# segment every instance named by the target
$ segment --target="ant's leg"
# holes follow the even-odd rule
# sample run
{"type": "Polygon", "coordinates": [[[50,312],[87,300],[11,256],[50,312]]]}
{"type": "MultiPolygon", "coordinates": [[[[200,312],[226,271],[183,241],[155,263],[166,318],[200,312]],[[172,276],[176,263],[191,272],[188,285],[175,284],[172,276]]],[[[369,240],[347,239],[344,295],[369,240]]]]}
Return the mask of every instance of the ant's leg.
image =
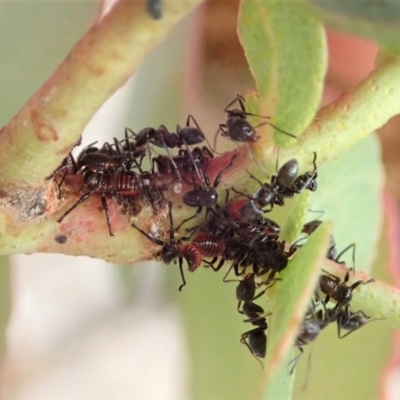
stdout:
{"type": "Polygon", "coordinates": [[[164,142],[164,148],[167,154],[170,159],[171,163],[173,166],[176,175],[176,179],[177,178],[179,182],[180,181],[182,180],[181,175],[177,166],[168,148],[164,142]]]}
{"type": "Polygon", "coordinates": [[[109,215],[107,202],[105,197],[102,193],[101,198],[101,200],[105,213],[108,227],[110,236],[114,236],[111,229],[111,225],[109,215]]]}
{"type": "Polygon", "coordinates": [[[183,241],[189,241],[193,236],[204,224],[200,224],[202,225],[197,225],[191,228],[187,228],[186,231],[191,233],[188,235],[190,236],[181,237],[180,240],[183,241]]]}
{"type": "Polygon", "coordinates": [[[243,96],[238,94],[237,93],[236,102],[237,100],[241,109],[244,113],[247,113],[247,111],[244,104],[245,102],[245,100],[243,96]]]}
{"type": "Polygon", "coordinates": [[[182,288],[186,285],[186,281],[184,275],[182,263],[182,257],[179,257],[179,267],[182,280],[182,284],[179,287],[179,291],[182,291],[182,288]]]}
{"type": "Polygon", "coordinates": [[[225,201],[225,208],[228,204],[228,203],[230,195],[230,189],[226,189],[225,192],[226,192],[225,201]]]}
{"type": "Polygon", "coordinates": [[[196,212],[195,214],[188,218],[187,218],[180,223],[176,229],[177,232],[181,227],[183,225],[187,222],[195,218],[202,212],[203,208],[201,205],[196,212]]]}
{"type": "Polygon", "coordinates": [[[280,281],[283,279],[279,278],[274,278],[272,279],[268,279],[268,280],[264,282],[259,282],[261,283],[257,284],[257,287],[259,287],[264,284],[266,284],[267,285],[266,288],[264,289],[254,297],[253,298],[252,302],[253,301],[259,298],[270,288],[278,281],[280,281]],[[268,285],[270,282],[272,282],[272,284],[270,285],[268,285]]]}
{"type": "Polygon", "coordinates": [[[214,154],[209,150],[210,149],[204,146],[202,150],[205,156],[208,156],[210,158],[214,158],[214,154]]]}
{"type": "Polygon", "coordinates": [[[228,133],[226,124],[220,124],[218,129],[214,137],[213,147],[213,151],[216,152],[217,144],[217,139],[220,132],[221,132],[221,136],[226,137],[228,133]]]}
{"type": "Polygon", "coordinates": [[[132,223],[131,226],[135,228],[137,230],[142,234],[145,236],[154,243],[161,246],[165,244],[165,242],[156,238],[154,238],[140,228],[134,223],[132,223]]]}
{"type": "Polygon", "coordinates": [[[253,349],[252,349],[247,341],[248,336],[252,333],[256,333],[261,331],[261,329],[260,328],[256,328],[242,334],[241,337],[240,342],[246,346],[250,352],[254,357],[261,365],[263,369],[264,369],[263,365],[261,361],[254,353],[253,349]]]}
{"type": "Polygon", "coordinates": [[[221,259],[218,265],[216,266],[218,267],[214,267],[213,262],[209,263],[211,268],[216,272],[220,270],[224,264],[225,260],[226,259],[222,258],[221,259]]]}
{"type": "Polygon", "coordinates": [[[241,196],[245,197],[250,200],[254,200],[255,199],[251,196],[243,192],[241,192],[237,190],[233,187],[231,187],[231,189],[229,190],[231,190],[235,193],[240,195],[241,196]]]}
{"type": "Polygon", "coordinates": [[[60,181],[57,185],[58,193],[57,198],[61,200],[62,194],[61,188],[68,174],[68,168],[65,173],[63,175],[60,181]]]}
{"type": "MultiPolygon", "coordinates": [[[[154,174],[155,174],[155,164],[157,163],[156,159],[157,160],[156,158],[152,158],[151,163],[151,173],[154,174]]],[[[136,166],[138,166],[137,163],[136,166]]]]}
{"type": "Polygon", "coordinates": [[[301,353],[289,362],[289,365],[293,363],[292,370],[291,368],[290,375],[292,375],[297,364],[301,357],[303,356],[304,352],[303,347],[301,346],[297,346],[300,352],[301,353]]]}
{"type": "Polygon", "coordinates": [[[316,210],[308,209],[308,212],[314,213],[318,213],[319,214],[317,218],[316,217],[314,221],[317,221],[323,216],[325,212],[321,210],[316,210]]]}
{"type": "Polygon", "coordinates": [[[193,116],[189,114],[186,122],[186,127],[189,127],[190,125],[190,120],[192,120],[196,127],[201,131],[201,129],[197,122],[193,116]]]}
{"type": "Polygon", "coordinates": [[[138,168],[139,172],[142,174],[144,174],[144,172],[141,167],[143,159],[145,158],[145,154],[144,154],[140,156],[139,163],[134,157],[133,161],[135,164],[136,168],[138,168]]]}
{"type": "Polygon", "coordinates": [[[60,218],[56,221],[60,223],[65,217],[79,205],[81,204],[95,193],[95,191],[93,190],[89,192],[88,192],[79,198],[77,202],[60,217],[60,218]]]}
{"type": "Polygon", "coordinates": [[[126,127],[124,131],[125,137],[127,140],[128,138],[128,134],[131,134],[134,140],[135,139],[137,138],[137,134],[131,129],[127,127],[126,127]]]}
{"type": "Polygon", "coordinates": [[[264,186],[263,182],[256,177],[251,173],[246,170],[246,171],[249,175],[250,178],[254,180],[262,187],[264,186]]]}
{"type": "Polygon", "coordinates": [[[231,167],[232,167],[234,159],[237,157],[237,154],[234,154],[231,159],[230,163],[227,166],[222,169],[216,178],[214,182],[213,187],[216,188],[219,184],[221,179],[224,172],[231,167]]]}
{"type": "Polygon", "coordinates": [[[237,94],[236,98],[232,101],[225,107],[224,112],[228,113],[230,111],[229,108],[234,104],[237,102],[239,102],[239,105],[242,111],[245,112],[246,112],[243,101],[244,101],[244,98],[240,95],[237,94]]]}
{"type": "Polygon", "coordinates": [[[350,249],[352,249],[352,257],[353,265],[352,269],[354,270],[355,266],[355,258],[356,244],[354,243],[352,243],[339,253],[337,257],[335,258],[335,262],[342,264],[343,263],[339,261],[342,256],[350,249]]]}
{"type": "Polygon", "coordinates": [[[350,287],[352,292],[353,290],[354,292],[354,290],[361,285],[365,285],[370,283],[375,282],[375,279],[371,278],[370,280],[366,281],[364,281],[360,280],[356,282],[350,287]]]}
{"type": "MultiPolygon", "coordinates": [[[[327,275],[331,278],[337,283],[340,283],[340,278],[323,269],[321,269],[322,272],[327,275]]],[[[350,272],[352,269],[351,269],[346,273],[343,284],[344,283],[345,283],[349,280],[349,276],[350,272]]]]}
{"type": "Polygon", "coordinates": [[[236,282],[238,280],[228,280],[226,279],[229,274],[233,268],[234,271],[236,276],[240,276],[240,274],[238,270],[240,261],[243,259],[239,258],[233,262],[231,266],[228,270],[223,279],[223,282],[230,282],[234,281],[236,282]]]}
{"type": "MultiPolygon", "coordinates": [[[[189,147],[186,142],[184,142],[185,148],[186,146],[187,154],[191,160],[193,165],[200,180],[204,180],[203,174],[200,171],[198,167],[196,162],[195,161],[192,153],[189,147]]],[[[194,178],[192,175],[193,180],[194,182],[194,178]]]]}
{"type": "Polygon", "coordinates": [[[173,205],[171,201],[169,201],[168,204],[168,215],[170,228],[169,235],[170,242],[173,242],[174,240],[175,235],[174,222],[173,224],[172,209],[173,205]]]}
{"type": "Polygon", "coordinates": [[[317,170],[316,160],[317,158],[317,152],[313,152],[314,156],[313,161],[314,172],[318,171],[317,170]]]}
{"type": "MultiPolygon", "coordinates": [[[[270,122],[264,122],[254,127],[254,129],[255,129],[261,126],[266,124],[270,125],[270,126],[278,131],[291,137],[297,139],[297,136],[278,127],[270,122]]],[[[271,118],[269,117],[265,117],[249,113],[246,113],[246,115],[250,115],[257,116],[263,118],[271,118]]]]}

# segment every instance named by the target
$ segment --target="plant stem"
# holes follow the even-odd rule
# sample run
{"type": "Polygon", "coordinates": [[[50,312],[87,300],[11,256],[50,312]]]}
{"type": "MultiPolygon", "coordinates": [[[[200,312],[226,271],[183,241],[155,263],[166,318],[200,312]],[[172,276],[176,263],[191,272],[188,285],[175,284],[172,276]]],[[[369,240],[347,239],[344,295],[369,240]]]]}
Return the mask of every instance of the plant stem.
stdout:
{"type": "MultiPolygon", "coordinates": [[[[280,149],[279,156],[280,164],[292,158],[298,158],[302,171],[309,170],[312,166],[312,152],[317,150],[319,164],[335,157],[377,129],[381,127],[392,117],[400,113],[400,57],[386,60],[351,92],[344,94],[332,103],[320,110],[311,124],[293,147],[286,149],[280,149]]],[[[257,160],[265,165],[268,171],[275,171],[275,165],[276,155],[270,147],[259,147],[256,142],[252,148],[257,160]]]]}
{"type": "Polygon", "coordinates": [[[123,86],[150,50],[163,39],[170,29],[201,0],[174,0],[166,1],[164,17],[156,22],[147,15],[144,0],[120,0],[104,18],[92,26],[86,34],[72,49],[66,58],[49,79],[25,105],[21,111],[1,130],[0,163],[0,186],[20,184],[38,185],[60,162],[78,140],[85,126],[102,104],[119,88],[123,86]]]}

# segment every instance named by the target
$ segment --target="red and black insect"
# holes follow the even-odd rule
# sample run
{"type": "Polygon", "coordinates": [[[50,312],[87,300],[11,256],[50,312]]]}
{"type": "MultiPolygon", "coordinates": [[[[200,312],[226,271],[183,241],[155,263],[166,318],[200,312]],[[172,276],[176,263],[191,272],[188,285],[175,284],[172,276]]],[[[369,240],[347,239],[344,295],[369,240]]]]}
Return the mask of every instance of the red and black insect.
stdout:
{"type": "Polygon", "coordinates": [[[350,286],[347,285],[350,278],[350,274],[353,272],[354,274],[354,268],[350,268],[347,272],[342,282],[341,282],[340,278],[326,272],[320,276],[319,281],[319,290],[326,295],[324,303],[327,304],[330,299],[334,300],[338,305],[343,307],[349,305],[352,299],[353,292],[357,287],[374,282],[374,279],[370,279],[367,281],[359,280],[350,286]]]}
{"type": "Polygon", "coordinates": [[[107,174],[93,171],[88,169],[83,173],[84,187],[89,190],[79,198],[76,203],[65,212],[57,221],[62,222],[67,215],[89,198],[96,193],[100,194],[103,208],[105,212],[108,227],[110,235],[113,236],[108,210],[107,202],[106,198],[123,197],[128,197],[133,201],[138,201],[145,198],[152,202],[156,199],[160,192],[166,191],[167,186],[158,180],[158,176],[152,175],[148,177],[144,175],[138,175],[132,171],[124,173],[107,174]]]}
{"type": "Polygon", "coordinates": [[[169,235],[169,243],[153,237],[141,229],[133,222],[132,226],[154,243],[162,247],[158,254],[165,264],[169,264],[177,259],[178,259],[180,272],[181,273],[182,283],[179,287],[180,292],[186,284],[186,282],[183,271],[183,258],[187,261],[189,271],[192,272],[196,270],[202,263],[202,256],[200,251],[196,245],[192,243],[182,244],[190,240],[195,231],[187,237],[181,237],[177,240],[175,240],[175,231],[172,215],[172,203],[168,202],[169,211],[168,213],[170,226],[169,235]]]}

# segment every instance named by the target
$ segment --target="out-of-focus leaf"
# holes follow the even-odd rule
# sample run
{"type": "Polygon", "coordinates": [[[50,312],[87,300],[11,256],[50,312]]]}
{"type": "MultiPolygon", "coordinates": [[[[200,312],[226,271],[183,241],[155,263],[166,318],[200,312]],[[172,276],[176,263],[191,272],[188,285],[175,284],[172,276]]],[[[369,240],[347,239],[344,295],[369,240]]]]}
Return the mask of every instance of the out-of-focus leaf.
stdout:
{"type": "MultiPolygon", "coordinates": [[[[342,340],[337,337],[337,326],[333,324],[325,329],[311,345],[304,348],[305,354],[296,367],[297,376],[294,393],[297,400],[320,399],[335,400],[340,398],[344,400],[389,398],[383,395],[380,386],[381,375],[388,370],[384,367],[392,353],[394,356],[393,342],[393,331],[387,324],[385,320],[371,322],[342,340]],[[308,382],[306,389],[302,388],[305,382],[308,382]],[[311,350],[311,356],[309,365],[309,355],[311,350]]],[[[388,275],[384,267],[387,266],[392,249],[385,233],[381,238],[378,247],[378,254],[371,272],[374,278],[390,283],[393,278],[388,275]]],[[[362,309],[366,311],[364,302],[357,305],[352,303],[352,312],[362,309]]],[[[354,295],[358,298],[358,288],[354,295]]]]}
{"type": "Polygon", "coordinates": [[[237,313],[237,302],[235,292],[236,283],[222,283],[222,278],[227,270],[223,270],[217,274],[210,269],[202,268],[192,274],[186,276],[188,283],[181,293],[176,294],[177,301],[183,313],[183,321],[186,327],[188,345],[191,358],[192,392],[190,399],[241,399],[252,398],[257,389],[262,370],[260,365],[244,345],[240,343],[240,335],[253,327],[248,323],[243,323],[243,316],[237,313]]]}
{"type": "MultiPolygon", "coordinates": [[[[392,275],[385,280],[399,287],[400,285],[400,216],[397,200],[387,191],[384,195],[385,217],[384,235],[381,240],[379,256],[375,264],[377,268],[373,269],[377,272],[380,279],[384,279],[386,274],[392,275]],[[382,260],[382,254],[384,251],[389,260],[382,260]],[[381,267],[387,265],[387,270],[381,267]]],[[[397,330],[392,336],[392,347],[390,359],[387,364],[381,377],[382,377],[380,388],[381,397],[390,398],[393,391],[393,385],[397,385],[397,379],[400,368],[400,331],[397,330]]]]}
{"type": "Polygon", "coordinates": [[[305,313],[316,285],[321,266],[328,247],[331,230],[331,223],[325,222],[312,234],[306,244],[299,250],[280,275],[283,280],[278,282],[268,291],[272,314],[270,321],[270,326],[268,332],[268,343],[267,356],[264,367],[264,385],[266,391],[269,383],[273,378],[273,375],[286,358],[295,341],[299,326],[305,313]]]}
{"type": "Polygon", "coordinates": [[[289,357],[286,357],[285,361],[279,366],[276,372],[273,376],[270,382],[262,395],[262,399],[267,400],[287,400],[292,398],[292,396],[295,378],[295,374],[290,374],[291,367],[289,364],[293,356],[293,351],[289,353],[289,357]]]}
{"type": "Polygon", "coordinates": [[[399,23],[400,17],[400,3],[396,0],[387,0],[383,1],[379,0],[358,1],[336,0],[309,0],[308,2],[313,11],[329,25],[335,29],[367,37],[380,43],[390,50],[398,54],[400,53],[400,45],[399,41],[400,31],[400,27],[399,23]]]}
{"type": "MultiPolygon", "coordinates": [[[[286,1],[264,0],[259,1],[245,0],[241,4],[238,27],[239,38],[245,51],[251,71],[255,80],[260,99],[258,113],[264,116],[272,115],[271,122],[279,128],[297,135],[303,132],[312,120],[320,103],[326,66],[326,46],[324,32],[321,24],[306,10],[296,1],[286,1]]],[[[276,130],[274,138],[279,147],[286,146],[294,143],[293,139],[276,130]]]]}
{"type": "Polygon", "coordinates": [[[0,72],[2,87],[0,94],[0,99],[2,106],[0,110],[0,120],[2,125],[11,118],[46,80],[64,58],[67,53],[74,44],[86,31],[95,17],[98,6],[97,1],[71,2],[52,2],[27,1],[23,2],[1,2],[0,9],[0,72]]]}
{"type": "MultiPolygon", "coordinates": [[[[334,224],[333,233],[337,248],[339,252],[352,243],[356,243],[356,269],[368,272],[376,254],[376,245],[380,236],[380,231],[382,223],[382,200],[381,200],[384,175],[380,157],[380,145],[376,136],[371,135],[343,153],[337,158],[321,165],[318,171],[318,190],[312,195],[311,210],[320,210],[325,212],[321,219],[333,220],[334,224]]],[[[351,267],[351,252],[348,252],[341,260],[346,262],[351,267]]],[[[310,212],[308,220],[312,220],[317,217],[310,212]]]]}

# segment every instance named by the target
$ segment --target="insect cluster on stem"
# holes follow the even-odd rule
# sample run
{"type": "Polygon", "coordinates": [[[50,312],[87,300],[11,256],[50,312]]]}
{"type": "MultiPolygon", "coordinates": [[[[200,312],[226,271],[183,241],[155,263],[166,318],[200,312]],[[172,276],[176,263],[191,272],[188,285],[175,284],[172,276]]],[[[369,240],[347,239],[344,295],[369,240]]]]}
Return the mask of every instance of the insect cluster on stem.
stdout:
{"type": "MultiPolygon", "coordinates": [[[[264,358],[267,351],[267,316],[271,314],[255,303],[270,287],[281,280],[279,274],[290,266],[291,258],[301,246],[302,239],[289,244],[279,238],[280,225],[265,216],[276,206],[283,206],[286,200],[306,190],[317,191],[317,151],[312,154],[313,169],[302,174],[297,160],[291,159],[275,169],[277,173],[264,182],[249,173],[249,177],[257,182],[259,186],[254,193],[247,193],[225,185],[225,199],[220,201],[217,189],[229,169],[235,165],[238,153],[234,152],[212,181],[209,176],[209,166],[216,152],[208,143],[205,135],[194,118],[189,114],[184,128],[177,125],[176,132],[171,132],[163,125],[157,128],[147,127],[136,133],[126,127],[124,139],[97,146],[95,142],[85,147],[76,158],[70,153],[49,178],[58,179],[57,188],[61,198],[63,186],[69,176],[80,176],[83,181],[84,194],[57,219],[61,223],[74,209],[95,194],[99,194],[106,218],[109,234],[113,235],[107,200],[115,200],[121,207],[122,212],[132,217],[138,215],[144,206],[150,207],[154,213],[167,209],[168,213],[169,234],[165,240],[155,237],[132,221],[131,226],[158,247],[157,256],[166,264],[178,261],[182,282],[178,290],[182,290],[186,283],[183,265],[186,260],[189,272],[194,272],[202,265],[218,272],[226,263],[231,264],[223,278],[224,282],[238,282],[236,294],[239,312],[252,327],[242,334],[240,340],[257,359],[264,358]],[[169,195],[169,189],[184,182],[189,188],[181,197],[181,203],[196,210],[192,215],[175,226],[173,214],[174,205],[169,195]],[[189,227],[185,224],[204,213],[202,223],[189,227]],[[235,279],[227,279],[231,271],[235,274],[235,279]],[[163,149],[165,154],[160,155],[156,149],[163,149]],[[146,159],[148,167],[143,166],[146,159]]],[[[350,306],[353,291],[361,285],[372,282],[358,281],[351,285],[347,285],[354,270],[350,268],[343,281],[325,272],[321,275],[317,289],[302,323],[294,345],[300,350],[300,354],[292,361],[294,367],[302,354],[304,346],[314,340],[322,329],[332,322],[337,322],[339,338],[343,338],[371,320],[362,311],[352,312],[350,306]]],[[[219,125],[216,137],[220,133],[225,138],[241,143],[255,142],[259,136],[246,117],[255,115],[246,111],[244,97],[238,97],[225,108],[227,121],[219,125]],[[236,101],[240,108],[233,108],[236,101]]],[[[326,257],[339,263],[343,252],[337,255],[333,236],[326,257]]],[[[322,222],[315,220],[304,225],[303,232],[310,236],[322,222]]],[[[353,249],[353,261],[355,245],[350,245],[346,250],[353,249]]],[[[294,136],[274,126],[283,134],[294,136]]]]}

